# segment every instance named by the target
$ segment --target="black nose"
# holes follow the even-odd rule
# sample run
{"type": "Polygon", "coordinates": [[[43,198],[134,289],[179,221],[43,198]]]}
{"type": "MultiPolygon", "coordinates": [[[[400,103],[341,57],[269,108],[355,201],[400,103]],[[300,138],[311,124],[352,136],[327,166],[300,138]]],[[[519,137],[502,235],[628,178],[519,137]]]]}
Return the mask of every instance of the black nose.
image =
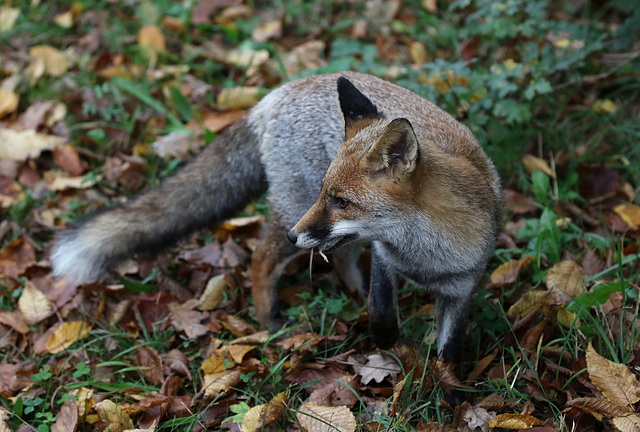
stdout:
{"type": "Polygon", "coordinates": [[[297,236],[292,232],[294,231],[290,231],[287,233],[287,237],[290,242],[294,244],[296,244],[297,240],[297,236]]]}

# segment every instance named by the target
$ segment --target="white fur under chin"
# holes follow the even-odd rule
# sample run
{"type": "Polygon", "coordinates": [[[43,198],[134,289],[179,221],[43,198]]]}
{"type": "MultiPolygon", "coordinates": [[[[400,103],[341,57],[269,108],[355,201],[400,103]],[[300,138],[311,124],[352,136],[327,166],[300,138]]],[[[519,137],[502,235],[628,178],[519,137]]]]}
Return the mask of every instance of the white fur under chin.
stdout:
{"type": "Polygon", "coordinates": [[[103,274],[104,270],[102,266],[95,258],[95,251],[90,248],[83,245],[77,238],[63,237],[58,240],[54,247],[50,258],[52,263],[53,275],[64,278],[73,283],[78,284],[84,284],[96,281],[103,274]]]}

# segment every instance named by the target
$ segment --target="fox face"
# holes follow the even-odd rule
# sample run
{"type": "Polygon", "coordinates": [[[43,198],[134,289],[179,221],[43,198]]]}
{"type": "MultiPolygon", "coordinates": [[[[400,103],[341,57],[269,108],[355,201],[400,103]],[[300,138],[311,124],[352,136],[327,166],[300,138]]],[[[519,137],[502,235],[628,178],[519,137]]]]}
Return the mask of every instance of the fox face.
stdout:
{"type": "Polygon", "coordinates": [[[392,120],[369,116],[354,120],[345,119],[347,141],[340,148],[325,176],[321,193],[317,201],[307,212],[288,234],[288,239],[300,248],[318,248],[324,251],[331,251],[346,244],[356,241],[384,240],[395,233],[397,224],[401,220],[406,222],[407,214],[411,212],[411,205],[402,205],[403,197],[410,198],[413,187],[412,181],[418,158],[418,142],[410,122],[403,118],[392,120]]]}

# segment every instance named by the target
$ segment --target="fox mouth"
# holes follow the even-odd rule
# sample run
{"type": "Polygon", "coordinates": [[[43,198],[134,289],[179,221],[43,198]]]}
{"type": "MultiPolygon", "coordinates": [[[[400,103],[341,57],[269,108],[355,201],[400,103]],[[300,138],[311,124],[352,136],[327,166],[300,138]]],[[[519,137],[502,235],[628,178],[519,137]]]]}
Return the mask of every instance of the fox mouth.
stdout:
{"type": "Polygon", "coordinates": [[[332,252],[340,247],[353,242],[358,239],[359,236],[356,234],[350,234],[342,236],[333,238],[324,244],[319,247],[320,250],[324,252],[332,252]]]}

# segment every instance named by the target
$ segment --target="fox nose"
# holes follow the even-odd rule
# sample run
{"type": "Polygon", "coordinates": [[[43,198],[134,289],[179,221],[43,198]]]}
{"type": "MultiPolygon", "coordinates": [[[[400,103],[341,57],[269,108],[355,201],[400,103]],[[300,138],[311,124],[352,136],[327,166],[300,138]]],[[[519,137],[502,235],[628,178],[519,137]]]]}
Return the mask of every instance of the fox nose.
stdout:
{"type": "Polygon", "coordinates": [[[290,231],[287,233],[287,237],[289,241],[295,245],[297,241],[297,236],[292,232],[294,231],[290,231]]]}

